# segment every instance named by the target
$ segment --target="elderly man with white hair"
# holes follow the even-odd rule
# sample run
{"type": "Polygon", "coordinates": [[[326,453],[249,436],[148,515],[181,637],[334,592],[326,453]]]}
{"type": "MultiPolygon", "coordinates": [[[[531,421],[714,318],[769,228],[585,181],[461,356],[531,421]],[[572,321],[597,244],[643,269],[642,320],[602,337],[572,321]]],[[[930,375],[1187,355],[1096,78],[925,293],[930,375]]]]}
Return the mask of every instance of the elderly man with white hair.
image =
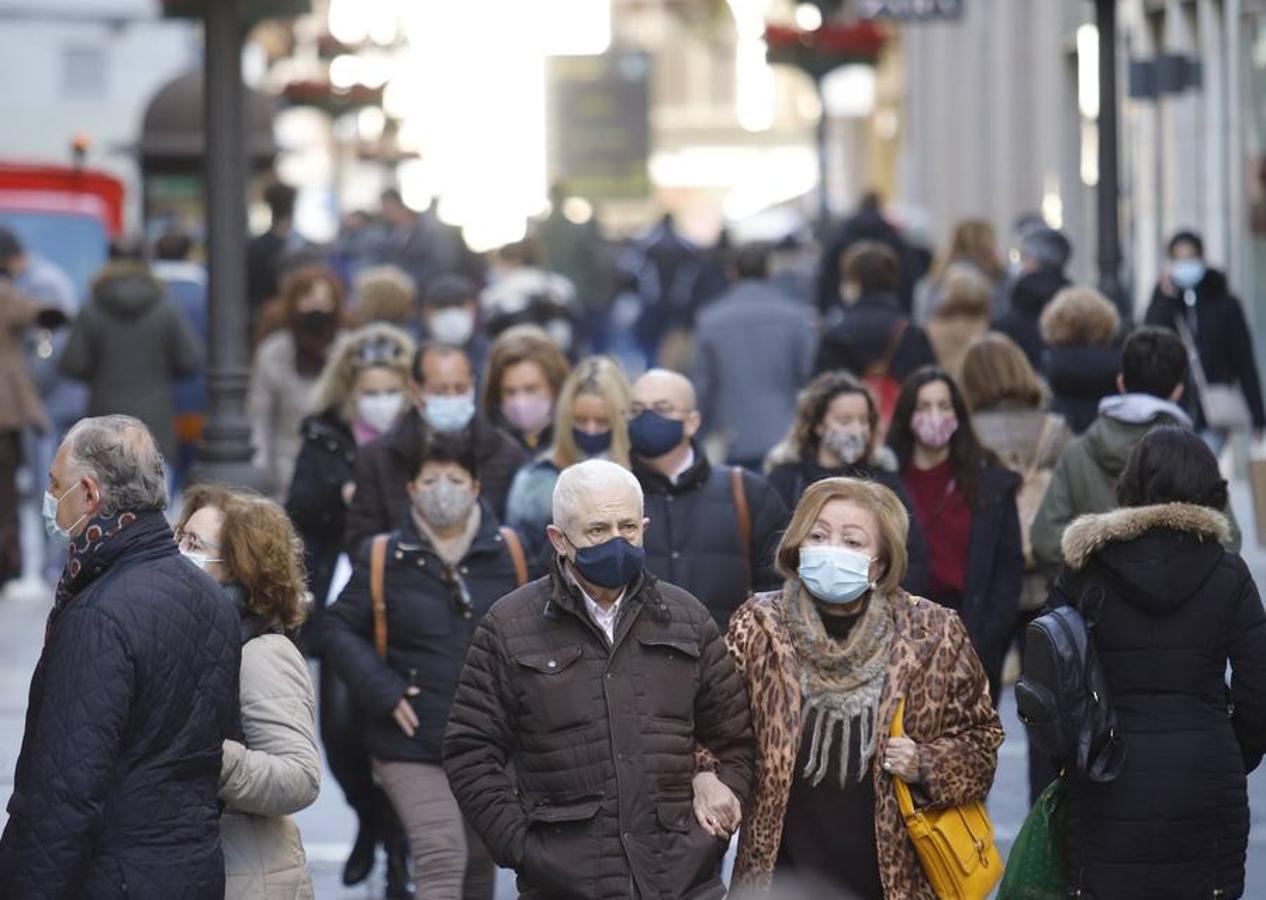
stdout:
{"type": "Polygon", "coordinates": [[[238,685],[241,637],[237,611],[211,579],[179,554],[163,512],[167,504],[165,465],[150,433],[140,421],[125,415],[83,419],[71,429],[53,459],[43,512],[48,533],[70,542],[67,564],[58,585],[41,655],[32,679],[24,734],[0,849],[0,898],[138,897],[219,900],[224,896],[224,864],[220,847],[218,795],[223,741],[239,735],[238,685]]]}
{"type": "Polygon", "coordinates": [[[551,573],[502,598],[485,617],[474,636],[451,713],[445,743],[445,769],[462,810],[500,864],[517,870],[522,898],[718,898],[724,896],[719,864],[753,782],[754,751],[747,696],[713,618],[693,596],[645,571],[643,497],[636,477],[609,461],[589,460],[562,471],[555,488],[549,538],[555,552],[551,573]],[[704,746],[716,757],[715,771],[697,772],[696,751],[704,746]]]}

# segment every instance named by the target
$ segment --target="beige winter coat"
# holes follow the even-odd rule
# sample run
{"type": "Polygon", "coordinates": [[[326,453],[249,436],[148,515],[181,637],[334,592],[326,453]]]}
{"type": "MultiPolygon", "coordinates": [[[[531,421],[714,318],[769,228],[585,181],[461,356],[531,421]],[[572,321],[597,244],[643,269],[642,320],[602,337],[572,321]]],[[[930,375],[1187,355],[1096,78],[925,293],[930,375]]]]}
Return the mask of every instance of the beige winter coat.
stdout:
{"type": "Polygon", "coordinates": [[[266,634],[249,641],[242,648],[240,697],[244,744],[231,740],[224,743],[220,793],[226,809],[221,821],[221,836],[226,868],[226,900],[310,900],[314,895],[300,834],[290,815],[312,804],[318,796],[321,766],[316,740],[314,691],[306,664],[296,646],[282,634],[266,634]]]}

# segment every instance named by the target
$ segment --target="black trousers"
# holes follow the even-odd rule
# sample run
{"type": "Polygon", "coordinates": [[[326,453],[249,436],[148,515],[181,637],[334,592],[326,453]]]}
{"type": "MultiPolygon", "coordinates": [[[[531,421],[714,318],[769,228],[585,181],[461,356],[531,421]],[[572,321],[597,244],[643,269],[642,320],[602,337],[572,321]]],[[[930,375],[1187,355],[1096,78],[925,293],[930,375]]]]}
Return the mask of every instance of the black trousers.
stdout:
{"type": "Polygon", "coordinates": [[[344,793],[349,806],[356,812],[362,828],[370,828],[382,843],[403,837],[403,829],[383,790],[374,781],[369,753],[363,739],[364,729],[363,716],[346,685],[325,661],[320,662],[319,690],[319,705],[320,733],[331,771],[344,793]]]}

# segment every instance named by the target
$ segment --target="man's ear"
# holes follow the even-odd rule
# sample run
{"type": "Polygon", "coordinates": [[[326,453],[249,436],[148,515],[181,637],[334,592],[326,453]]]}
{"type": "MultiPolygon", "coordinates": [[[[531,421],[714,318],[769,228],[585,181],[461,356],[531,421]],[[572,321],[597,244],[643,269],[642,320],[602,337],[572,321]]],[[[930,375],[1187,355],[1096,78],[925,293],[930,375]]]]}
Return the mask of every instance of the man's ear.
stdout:
{"type": "Polygon", "coordinates": [[[566,556],[567,539],[560,528],[553,524],[549,524],[546,528],[546,535],[558,556],[566,556]]]}
{"type": "Polygon", "coordinates": [[[420,409],[425,405],[425,397],[423,387],[413,379],[411,377],[408,382],[408,393],[414,407],[420,409]]]}
{"type": "Polygon", "coordinates": [[[702,417],[698,410],[692,410],[686,417],[684,421],[684,433],[687,438],[694,438],[698,433],[702,424],[702,417]]]}
{"type": "Polygon", "coordinates": [[[1127,393],[1125,386],[1123,375],[1118,373],[1116,377],[1116,386],[1119,394],[1123,394],[1127,393]]]}
{"type": "Polygon", "coordinates": [[[1180,382],[1171,393],[1170,400],[1177,405],[1181,400],[1184,394],[1185,388],[1185,383],[1180,382]]]}

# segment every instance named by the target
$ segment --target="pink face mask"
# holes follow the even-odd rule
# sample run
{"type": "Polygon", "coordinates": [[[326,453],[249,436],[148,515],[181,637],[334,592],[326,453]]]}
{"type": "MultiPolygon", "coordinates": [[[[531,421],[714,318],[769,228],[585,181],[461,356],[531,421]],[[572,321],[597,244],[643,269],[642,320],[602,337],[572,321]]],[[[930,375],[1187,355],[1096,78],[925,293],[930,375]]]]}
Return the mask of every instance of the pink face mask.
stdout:
{"type": "Polygon", "coordinates": [[[502,402],[501,411],[506,421],[516,429],[525,434],[533,434],[542,430],[550,422],[552,415],[552,402],[548,396],[537,394],[519,394],[502,402]]]}
{"type": "Polygon", "coordinates": [[[938,413],[922,412],[917,412],[912,416],[911,429],[922,444],[933,449],[940,449],[946,446],[957,429],[958,421],[952,413],[943,415],[938,413]]]}

